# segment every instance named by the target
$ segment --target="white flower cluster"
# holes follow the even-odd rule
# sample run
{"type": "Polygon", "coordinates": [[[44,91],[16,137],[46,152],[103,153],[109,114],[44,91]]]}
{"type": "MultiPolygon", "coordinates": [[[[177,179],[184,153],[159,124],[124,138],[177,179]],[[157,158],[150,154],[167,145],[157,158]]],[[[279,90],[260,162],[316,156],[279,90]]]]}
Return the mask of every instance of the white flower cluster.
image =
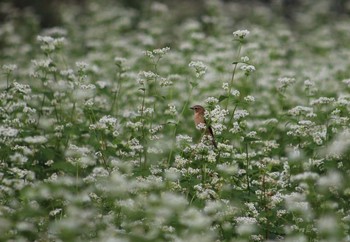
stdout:
{"type": "Polygon", "coordinates": [[[112,132],[113,136],[118,136],[118,124],[117,119],[109,115],[108,115],[101,117],[99,121],[94,124],[91,124],[89,127],[90,130],[101,130],[106,132],[104,133],[108,133],[110,131],[112,132]]]}
{"type": "Polygon", "coordinates": [[[15,70],[17,69],[17,65],[13,64],[6,64],[2,66],[2,70],[7,74],[11,73],[15,70]]]}
{"type": "Polygon", "coordinates": [[[246,76],[250,75],[250,74],[256,70],[255,67],[256,66],[250,65],[244,65],[239,68],[244,71],[246,76]]]}
{"type": "Polygon", "coordinates": [[[168,109],[166,109],[165,114],[167,114],[173,116],[177,115],[177,113],[176,106],[172,104],[168,104],[168,109]]]}
{"type": "Polygon", "coordinates": [[[288,135],[296,137],[308,137],[312,138],[314,142],[318,145],[322,145],[327,135],[327,130],[326,126],[322,125],[317,125],[313,122],[309,120],[302,120],[295,124],[290,126],[290,131],[287,132],[287,136],[288,135]]]}
{"type": "Polygon", "coordinates": [[[279,91],[283,91],[288,87],[295,83],[295,78],[289,77],[282,77],[278,79],[279,84],[277,88],[278,88],[279,91]]]}
{"type": "Polygon", "coordinates": [[[234,118],[236,120],[240,120],[244,118],[249,115],[249,112],[247,110],[241,109],[237,109],[236,111],[235,109],[234,118]]]}
{"type": "Polygon", "coordinates": [[[249,35],[250,31],[246,30],[238,30],[234,32],[233,33],[234,38],[243,39],[248,35],[249,35]]]}
{"type": "Polygon", "coordinates": [[[216,104],[220,101],[216,98],[214,97],[208,97],[205,101],[206,103],[210,105],[216,104]]]}
{"type": "Polygon", "coordinates": [[[196,73],[196,77],[199,78],[205,75],[205,74],[207,70],[207,66],[201,61],[192,61],[189,63],[189,67],[193,68],[194,69],[196,73]]]}
{"type": "Polygon", "coordinates": [[[19,130],[11,127],[7,127],[2,125],[0,127],[0,137],[16,137],[19,132],[19,130]]]}
{"type": "Polygon", "coordinates": [[[311,101],[310,104],[313,106],[318,105],[329,104],[335,102],[335,98],[321,97],[317,99],[311,101]]]}
{"type": "Polygon", "coordinates": [[[64,37],[55,38],[48,36],[38,36],[37,39],[38,41],[41,45],[41,49],[46,52],[49,53],[50,53],[58,49],[62,48],[66,41],[64,37]]]}
{"type": "Polygon", "coordinates": [[[308,114],[313,113],[313,108],[309,107],[301,106],[297,106],[293,108],[288,111],[288,114],[294,116],[304,115],[308,116],[308,114]]]}
{"type": "Polygon", "coordinates": [[[171,50],[170,49],[169,47],[165,47],[160,49],[155,49],[151,51],[145,51],[142,53],[152,59],[158,58],[157,59],[161,58],[167,53],[171,50]]]}

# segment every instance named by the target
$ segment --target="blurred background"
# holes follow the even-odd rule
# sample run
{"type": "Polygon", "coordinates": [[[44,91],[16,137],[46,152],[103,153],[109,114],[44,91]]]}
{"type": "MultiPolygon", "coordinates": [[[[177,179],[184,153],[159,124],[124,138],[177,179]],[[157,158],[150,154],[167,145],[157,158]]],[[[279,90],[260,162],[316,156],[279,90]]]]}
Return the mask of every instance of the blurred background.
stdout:
{"type": "MultiPolygon", "coordinates": [[[[307,12],[316,8],[319,12],[320,24],[322,21],[334,21],[349,16],[350,11],[349,0],[296,0],[222,0],[221,3],[230,9],[231,7],[242,8],[246,9],[246,16],[259,14],[263,9],[273,15],[279,16],[293,25],[298,22],[298,14],[307,12]]],[[[31,11],[37,16],[42,28],[60,25],[62,21],[60,12],[71,5],[80,6],[82,11],[86,8],[87,2],[92,2],[88,0],[34,0],[30,1],[26,0],[1,0],[2,7],[1,12],[1,21],[3,22],[9,15],[14,14],[14,10],[19,14],[23,14],[24,12],[31,11]],[[12,5],[12,10],[8,9],[8,5],[12,5]],[[7,2],[7,5],[2,4],[7,2]]],[[[184,15],[193,16],[201,16],[206,14],[207,9],[205,7],[207,0],[179,0],[175,1],[169,0],[157,0],[157,2],[168,5],[171,10],[176,13],[180,20],[184,15]]],[[[113,0],[105,2],[108,4],[120,4],[127,8],[133,9],[140,14],[149,8],[154,0],[113,0]]],[[[242,16],[231,16],[235,18],[242,16]]]]}

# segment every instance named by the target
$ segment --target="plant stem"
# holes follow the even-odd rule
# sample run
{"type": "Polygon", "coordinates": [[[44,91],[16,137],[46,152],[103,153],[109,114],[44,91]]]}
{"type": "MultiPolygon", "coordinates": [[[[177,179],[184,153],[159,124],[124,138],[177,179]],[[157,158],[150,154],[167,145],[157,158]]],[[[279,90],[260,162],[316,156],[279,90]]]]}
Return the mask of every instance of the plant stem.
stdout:
{"type": "MultiPolygon", "coordinates": [[[[192,85],[188,97],[182,109],[180,114],[178,116],[173,133],[174,139],[177,137],[176,136],[177,132],[180,121],[180,116],[181,118],[188,105],[190,98],[191,100],[193,90],[193,86],[192,85]]],[[[170,163],[173,152],[174,146],[175,141],[175,139],[174,142],[172,146],[168,157],[167,164],[168,166],[170,163]]]]}
{"type": "MultiPolygon", "coordinates": [[[[227,111],[228,107],[230,100],[231,93],[233,86],[234,79],[238,63],[238,61],[237,61],[234,63],[234,67],[232,73],[230,82],[227,96],[227,100],[225,108],[227,111]]],[[[242,43],[240,42],[238,49],[238,50],[235,60],[236,58],[236,61],[240,55],[241,50],[242,46],[242,43]]]]}
{"type": "Polygon", "coordinates": [[[248,146],[248,142],[246,142],[245,145],[246,161],[246,175],[247,185],[248,195],[250,195],[250,186],[249,171],[249,159],[248,146]]]}

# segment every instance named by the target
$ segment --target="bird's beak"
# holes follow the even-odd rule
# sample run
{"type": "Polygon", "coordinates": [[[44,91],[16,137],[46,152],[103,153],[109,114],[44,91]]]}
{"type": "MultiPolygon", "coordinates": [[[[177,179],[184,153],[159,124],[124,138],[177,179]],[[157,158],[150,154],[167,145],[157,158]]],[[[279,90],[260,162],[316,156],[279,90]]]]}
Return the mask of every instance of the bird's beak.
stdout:
{"type": "Polygon", "coordinates": [[[194,110],[194,107],[190,107],[190,109],[194,110]]]}

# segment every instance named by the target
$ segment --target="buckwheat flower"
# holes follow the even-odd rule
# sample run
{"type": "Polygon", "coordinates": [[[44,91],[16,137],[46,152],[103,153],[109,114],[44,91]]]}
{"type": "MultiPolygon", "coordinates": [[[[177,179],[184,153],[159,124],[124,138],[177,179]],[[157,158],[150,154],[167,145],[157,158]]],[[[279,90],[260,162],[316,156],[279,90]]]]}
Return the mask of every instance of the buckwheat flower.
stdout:
{"type": "Polygon", "coordinates": [[[322,217],[318,219],[316,223],[317,227],[321,234],[326,235],[324,234],[328,235],[330,234],[334,236],[335,236],[334,239],[337,238],[338,235],[337,234],[339,230],[339,224],[336,218],[332,215],[323,215],[322,217]]]}
{"type": "Polygon", "coordinates": [[[34,60],[30,61],[33,63],[34,67],[38,68],[39,69],[49,69],[49,68],[52,63],[52,59],[48,58],[49,59],[34,60]]]}
{"type": "Polygon", "coordinates": [[[320,98],[313,100],[310,102],[310,105],[314,105],[312,106],[316,105],[329,104],[334,102],[335,100],[335,98],[321,97],[320,98]]]}
{"type": "Polygon", "coordinates": [[[207,70],[207,66],[205,66],[203,62],[199,61],[192,61],[189,63],[189,67],[193,68],[194,69],[196,73],[196,77],[199,78],[203,76],[205,75],[203,74],[205,74],[207,70]]]}
{"type": "Polygon", "coordinates": [[[256,218],[252,217],[238,217],[234,220],[238,223],[236,224],[248,224],[253,225],[257,224],[257,222],[256,218]]]}
{"type": "Polygon", "coordinates": [[[248,35],[249,35],[250,32],[247,30],[238,30],[234,32],[233,33],[234,38],[243,39],[248,35]]]}
{"type": "Polygon", "coordinates": [[[309,107],[301,106],[297,106],[293,108],[288,111],[288,114],[293,116],[297,116],[302,114],[305,115],[305,114],[313,112],[313,108],[309,107]]]}
{"type": "Polygon", "coordinates": [[[325,175],[320,177],[317,181],[317,185],[321,188],[319,189],[326,191],[331,188],[333,189],[340,190],[343,185],[343,178],[341,174],[339,172],[335,171],[330,171],[329,173],[325,175]]]}
{"type": "Polygon", "coordinates": [[[350,79],[345,79],[341,81],[345,84],[349,87],[350,87],[350,79]]]}
{"type": "Polygon", "coordinates": [[[141,129],[143,125],[142,122],[133,122],[129,121],[126,123],[126,127],[130,128],[135,131],[137,131],[141,129]]]}
{"type": "Polygon", "coordinates": [[[54,38],[50,36],[37,36],[38,43],[39,41],[41,45],[41,49],[46,52],[52,52],[57,49],[59,49],[64,45],[66,41],[64,37],[54,38]]]}
{"type": "Polygon", "coordinates": [[[111,126],[111,127],[115,127],[117,124],[117,119],[109,115],[105,115],[107,116],[103,116],[96,124],[96,128],[99,129],[105,129],[111,126]]]}
{"type": "Polygon", "coordinates": [[[76,77],[74,73],[74,70],[70,69],[66,69],[68,70],[64,70],[60,71],[60,74],[65,77],[67,77],[68,80],[72,81],[76,79],[76,77]]]}
{"type": "Polygon", "coordinates": [[[242,175],[246,174],[246,170],[244,169],[239,169],[238,171],[238,175],[242,175]]]}
{"type": "Polygon", "coordinates": [[[174,163],[175,167],[179,168],[184,167],[192,163],[192,161],[185,158],[179,155],[176,155],[175,157],[175,161],[174,163]]]}
{"type": "Polygon", "coordinates": [[[240,92],[237,90],[231,90],[231,95],[235,97],[239,97],[240,96],[240,92]]]}
{"type": "Polygon", "coordinates": [[[162,3],[157,2],[153,2],[155,3],[152,3],[151,8],[152,11],[160,13],[164,13],[163,14],[168,12],[169,10],[167,5],[162,3]]]}
{"type": "Polygon", "coordinates": [[[253,96],[247,95],[249,96],[244,97],[244,100],[249,103],[254,103],[255,101],[255,97],[253,96]]]}
{"type": "Polygon", "coordinates": [[[196,125],[196,127],[198,130],[202,130],[206,129],[206,124],[204,123],[198,123],[200,124],[196,125]]]}
{"type": "Polygon", "coordinates": [[[88,68],[89,64],[83,61],[78,61],[80,62],[76,62],[75,64],[78,69],[79,72],[86,72],[87,68],[88,68]]]}
{"type": "Polygon", "coordinates": [[[220,101],[216,98],[214,97],[208,97],[205,101],[207,104],[212,105],[216,104],[220,101]]]}
{"type": "Polygon", "coordinates": [[[149,81],[152,80],[154,80],[159,77],[159,75],[151,71],[142,71],[138,73],[139,77],[149,81]]]}
{"type": "Polygon", "coordinates": [[[16,91],[17,89],[17,91],[22,93],[25,94],[31,93],[31,89],[29,85],[23,84],[17,83],[19,82],[15,82],[13,84],[16,91]]]}
{"type": "Polygon", "coordinates": [[[176,116],[177,114],[176,106],[172,104],[168,104],[168,109],[165,110],[165,114],[171,115],[172,116],[176,116]]]}
{"type": "MultiPolygon", "coordinates": [[[[222,123],[227,115],[228,115],[228,110],[222,108],[218,105],[216,105],[214,109],[209,111],[210,112],[206,111],[205,114],[205,118],[210,120],[211,121],[213,125],[217,123],[222,123]]],[[[217,98],[216,100],[218,101],[217,98]]]]}
{"type": "Polygon", "coordinates": [[[26,137],[22,140],[24,140],[24,142],[31,144],[42,144],[47,142],[49,140],[44,136],[30,136],[26,137]]]}
{"type": "Polygon", "coordinates": [[[243,109],[237,109],[234,114],[234,118],[235,120],[239,120],[249,115],[248,111],[243,109]]]}
{"type": "Polygon", "coordinates": [[[61,208],[57,208],[59,209],[52,210],[49,212],[49,216],[53,217],[60,213],[61,213],[62,209],[61,208]]]}
{"type": "Polygon", "coordinates": [[[93,107],[94,103],[93,99],[92,98],[87,100],[86,100],[84,104],[85,106],[89,108],[93,107]]]}
{"type": "Polygon", "coordinates": [[[20,131],[16,129],[11,127],[1,126],[0,127],[0,138],[1,136],[6,137],[16,137],[19,132],[20,131]]]}
{"type": "Polygon", "coordinates": [[[239,166],[235,165],[225,163],[223,164],[218,164],[217,167],[218,171],[219,171],[226,174],[231,175],[233,175],[238,173],[238,167],[239,166]]]}
{"type": "Polygon", "coordinates": [[[181,214],[179,219],[180,223],[188,227],[189,228],[197,230],[198,229],[204,229],[209,227],[211,222],[209,218],[205,216],[201,213],[193,208],[189,208],[181,214]]]}
{"type": "Polygon", "coordinates": [[[241,58],[241,62],[246,63],[250,61],[248,60],[250,60],[248,56],[242,56],[241,58]]]}
{"type": "Polygon", "coordinates": [[[160,59],[161,58],[167,53],[171,50],[170,49],[169,47],[165,47],[160,49],[155,49],[151,51],[145,51],[143,52],[144,54],[145,55],[152,59],[156,58],[160,59]]]}
{"type": "Polygon", "coordinates": [[[257,138],[256,135],[257,137],[257,132],[256,131],[252,131],[246,134],[247,139],[248,138],[257,138]]]}
{"type": "Polygon", "coordinates": [[[233,127],[228,131],[231,133],[236,134],[241,132],[242,130],[238,122],[234,122],[233,125],[233,127]]]}
{"type": "Polygon", "coordinates": [[[222,89],[226,91],[230,90],[229,89],[229,83],[225,82],[224,82],[222,86],[222,89]]]}
{"type": "Polygon", "coordinates": [[[139,140],[138,140],[135,138],[132,139],[128,141],[129,148],[137,152],[141,152],[143,150],[143,146],[140,144],[139,140]]]}
{"type": "Polygon", "coordinates": [[[192,143],[192,137],[187,135],[180,135],[182,134],[176,136],[176,142],[178,145],[184,143],[192,143]]]}
{"type": "Polygon", "coordinates": [[[279,84],[278,89],[279,91],[283,91],[288,87],[295,83],[295,78],[289,77],[282,77],[278,79],[279,84]]]}
{"type": "Polygon", "coordinates": [[[314,82],[309,80],[305,80],[304,83],[305,88],[309,88],[315,86],[315,83],[314,82]]]}
{"type": "Polygon", "coordinates": [[[24,155],[17,152],[14,154],[9,156],[10,161],[11,161],[15,163],[23,165],[24,164],[28,161],[28,157],[24,156],[24,155]]]}
{"type": "Polygon", "coordinates": [[[45,163],[46,166],[50,166],[55,162],[53,160],[49,160],[45,163]]]}
{"type": "MultiPolygon", "coordinates": [[[[342,155],[348,151],[350,146],[350,130],[348,129],[344,129],[346,130],[341,131],[328,146],[326,150],[327,153],[337,155],[342,155]]],[[[1,130],[0,132],[1,134],[1,130]]]]}
{"type": "Polygon", "coordinates": [[[250,65],[244,65],[239,68],[245,72],[245,75],[249,76],[248,75],[256,70],[255,67],[256,66],[250,65]]]}
{"type": "Polygon", "coordinates": [[[7,74],[11,73],[17,69],[17,65],[13,64],[6,64],[2,66],[2,70],[7,74]]]}
{"type": "Polygon", "coordinates": [[[298,175],[291,176],[291,181],[300,181],[311,180],[315,181],[319,178],[319,174],[318,174],[314,172],[303,172],[305,173],[296,174],[298,175]]]}

